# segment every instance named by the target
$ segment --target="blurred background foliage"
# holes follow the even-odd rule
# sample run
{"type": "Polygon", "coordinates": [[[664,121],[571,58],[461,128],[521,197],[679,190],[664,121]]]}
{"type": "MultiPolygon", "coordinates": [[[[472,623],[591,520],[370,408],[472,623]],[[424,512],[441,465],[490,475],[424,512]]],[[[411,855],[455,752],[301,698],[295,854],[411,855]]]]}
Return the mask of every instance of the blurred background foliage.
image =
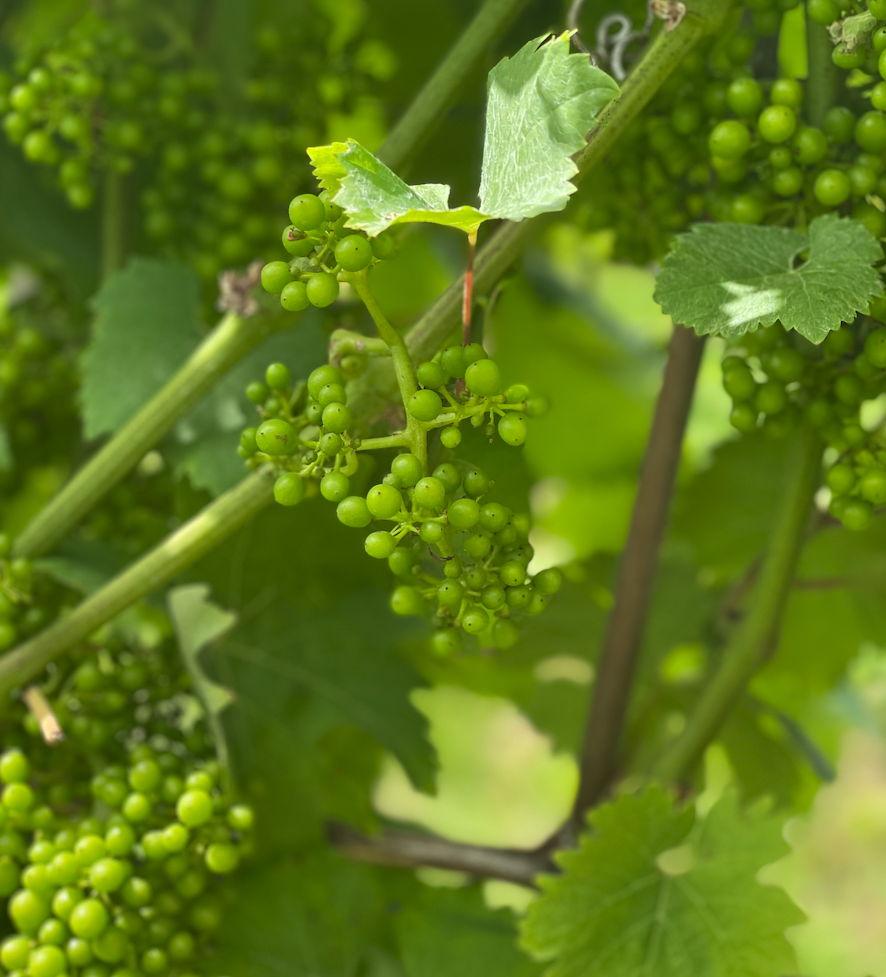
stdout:
{"type": "MultiPolygon", "coordinates": [[[[362,546],[321,499],[265,514],[188,576],[211,584],[213,601],[240,614],[239,626],[204,657],[216,679],[237,689],[237,703],[224,717],[232,753],[263,816],[262,847],[280,857],[256,867],[243,884],[251,910],[227,931],[232,959],[271,930],[306,971],[345,975],[359,958],[369,977],[398,977],[393,948],[414,977],[436,977],[439,954],[464,952],[478,975],[537,972],[514,951],[509,912],[522,912],[533,893],[498,881],[482,887],[486,906],[503,908],[500,930],[473,926],[482,909],[478,894],[457,874],[425,871],[417,879],[349,864],[323,846],[323,821],[333,816],[369,830],[381,823],[413,823],[460,841],[515,847],[537,845],[559,827],[571,806],[588,697],[671,327],[651,299],[655,269],[614,262],[612,237],[582,219],[596,186],[592,177],[560,218],[540,232],[525,259],[484,303],[481,335],[509,381],[525,382],[553,402],[521,453],[466,440],[498,482],[501,501],[534,515],[537,565],[567,564],[568,583],[543,618],[531,620],[518,647],[497,657],[430,658],[419,625],[394,619],[388,609],[386,571],[363,559],[362,546]],[[322,921],[291,933],[291,919],[316,911],[322,921]],[[390,914],[400,886],[409,909],[400,919],[390,914]]],[[[823,530],[805,552],[779,648],[706,759],[706,789],[716,794],[734,782],[745,798],[767,796],[784,816],[794,853],[769,871],[810,917],[791,933],[806,977],[886,976],[886,528],[859,537],[823,530]]],[[[262,76],[261,25],[286,23],[313,40],[315,61],[295,71],[281,101],[305,100],[311,110],[281,158],[281,178],[242,205],[267,216],[261,245],[250,241],[245,258],[277,258],[286,200],[309,187],[304,145],[352,136],[374,149],[477,8],[476,0],[412,0],[215,0],[209,23],[204,2],[176,0],[175,17],[201,41],[233,117],[248,120],[257,109],[249,81],[262,76]]],[[[783,470],[783,448],[760,437],[733,441],[720,375],[721,344],[710,340],[700,375],[631,723],[629,746],[639,767],[645,750],[679,731],[707,665],[718,654],[723,598],[738,584],[765,541],[783,470]]],[[[102,358],[115,357],[114,336],[102,333],[102,313],[116,301],[109,286],[91,307],[99,276],[99,212],[70,210],[50,176],[0,138],[0,305],[4,317],[37,329],[75,364],[86,431],[80,440],[71,384],[55,391],[38,451],[0,415],[0,527],[16,533],[90,450],[90,439],[117,428],[128,412],[101,378],[102,358]]],[[[92,516],[67,554],[66,582],[87,590],[125,560],[128,543],[142,548],[240,477],[233,448],[249,408],[240,391],[275,358],[302,375],[323,360],[326,336],[334,326],[362,324],[357,306],[346,299],[265,342],[92,516]]],[[[160,282],[178,276],[182,295],[164,292],[174,308],[126,321],[133,364],[153,350],[154,371],[133,394],[135,406],[176,369],[210,322],[214,272],[149,234],[143,199],[155,180],[150,156],[135,165],[127,195],[129,253],[156,262],[160,282]]],[[[465,86],[407,172],[413,182],[450,182],[453,201],[468,201],[477,181],[486,70],[527,38],[564,25],[565,3],[531,2],[465,86]]],[[[402,232],[398,256],[378,269],[375,292],[396,325],[406,326],[461,272],[466,257],[455,234],[417,225],[402,232]]],[[[0,71],[61,35],[87,6],[86,0],[7,0],[0,12],[0,71]]],[[[187,174],[187,195],[207,196],[198,174],[187,174]]],[[[587,2],[586,17],[593,23],[607,4],[587,2]]]]}

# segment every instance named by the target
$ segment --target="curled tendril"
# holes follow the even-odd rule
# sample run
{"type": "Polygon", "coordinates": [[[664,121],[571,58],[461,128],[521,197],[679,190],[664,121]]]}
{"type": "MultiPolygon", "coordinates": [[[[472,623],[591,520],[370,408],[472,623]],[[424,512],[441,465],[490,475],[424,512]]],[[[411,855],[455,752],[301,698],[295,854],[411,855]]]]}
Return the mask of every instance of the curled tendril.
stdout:
{"type": "Polygon", "coordinates": [[[592,53],[578,36],[578,20],[584,0],[573,0],[567,16],[567,27],[574,32],[572,39],[578,49],[588,54],[593,64],[603,63],[608,65],[612,75],[619,83],[623,81],[627,74],[624,64],[625,53],[628,47],[635,42],[645,40],[649,35],[660,5],[656,0],[649,0],[646,20],[641,28],[635,29],[631,20],[626,14],[619,12],[613,13],[603,18],[596,31],[596,50],[592,53]]]}

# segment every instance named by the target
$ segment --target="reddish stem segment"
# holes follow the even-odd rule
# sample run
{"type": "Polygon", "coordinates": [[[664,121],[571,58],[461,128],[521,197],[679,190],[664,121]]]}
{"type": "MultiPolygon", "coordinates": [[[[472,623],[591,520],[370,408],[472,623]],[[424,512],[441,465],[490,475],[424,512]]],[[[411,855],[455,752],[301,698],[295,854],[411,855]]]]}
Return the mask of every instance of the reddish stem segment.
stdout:
{"type": "Polygon", "coordinates": [[[470,337],[473,297],[474,267],[477,239],[477,230],[468,235],[469,245],[468,263],[465,275],[463,297],[462,317],[463,335],[463,346],[467,346],[470,341],[470,337]]]}

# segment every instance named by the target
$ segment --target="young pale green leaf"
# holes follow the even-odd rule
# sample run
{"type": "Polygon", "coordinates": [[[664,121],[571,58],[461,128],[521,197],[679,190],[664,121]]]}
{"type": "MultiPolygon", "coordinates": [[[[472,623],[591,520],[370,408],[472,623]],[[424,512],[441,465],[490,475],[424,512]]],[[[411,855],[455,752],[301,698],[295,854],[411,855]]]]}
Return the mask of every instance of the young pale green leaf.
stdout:
{"type": "Polygon", "coordinates": [[[880,278],[873,265],[884,257],[876,238],[861,223],[826,214],[811,221],[808,235],[785,228],[727,223],[697,225],[679,237],[672,252],[665,258],[656,283],[655,298],[668,315],[701,333],[735,337],[780,320],[785,329],[793,329],[814,343],[820,343],[828,333],[867,309],[871,299],[884,293],[880,278]]]}
{"type": "Polygon", "coordinates": [[[317,147],[308,147],[307,153],[313,165],[313,173],[321,189],[326,190],[335,195],[340,188],[342,179],[347,176],[347,171],[338,158],[338,154],[346,152],[348,148],[348,143],[336,142],[331,144],[317,147]]]}
{"type": "Polygon", "coordinates": [[[485,142],[480,193],[481,207],[449,208],[449,186],[437,184],[409,186],[355,140],[308,149],[319,185],[333,193],[335,202],[348,214],[347,225],[375,236],[394,224],[413,222],[438,223],[472,233],[487,219],[507,219],[517,221],[546,212],[561,210],[576,187],[570,181],[578,170],[571,156],[584,146],[586,134],[600,110],[619,93],[616,83],[581,54],[570,55],[568,33],[546,43],[539,37],[527,43],[512,59],[505,59],[490,73],[485,142]]]}
{"type": "Polygon", "coordinates": [[[414,222],[436,223],[456,227],[468,233],[474,232],[487,217],[471,206],[449,209],[449,186],[437,184],[409,186],[376,157],[354,140],[349,140],[346,149],[329,154],[330,147],[309,150],[312,158],[321,164],[314,172],[331,190],[338,179],[339,187],[335,194],[335,201],[348,215],[347,225],[375,236],[394,224],[414,222]],[[330,162],[331,155],[339,162],[341,171],[330,162]]]}
{"type": "Polygon", "coordinates": [[[685,977],[688,973],[716,977],[772,977],[795,972],[794,954],[784,935],[785,928],[802,921],[802,915],[781,890],[759,886],[755,879],[758,870],[786,853],[778,821],[757,813],[742,815],[731,795],[724,796],[694,832],[692,809],[678,811],[669,795],[656,787],[637,795],[625,795],[590,816],[591,831],[578,849],[557,856],[564,874],[541,878],[543,897],[530,907],[523,929],[523,944],[536,958],[551,962],[545,977],[635,977],[648,974],[657,977],[685,977]]]}
{"type": "Polygon", "coordinates": [[[620,93],[617,83],[599,68],[592,66],[585,54],[570,54],[569,33],[564,33],[541,46],[538,38],[525,44],[511,59],[505,58],[489,73],[485,139],[480,190],[480,210],[492,217],[517,221],[547,212],[562,210],[576,188],[571,180],[578,170],[571,156],[584,147],[588,130],[600,111],[620,93]]]}
{"type": "Polygon", "coordinates": [[[141,258],[135,258],[104,285],[94,302],[96,314],[91,341],[83,356],[82,398],[85,432],[88,438],[119,429],[175,372],[200,340],[200,281],[187,267],[172,262],[141,258]]]}
{"type": "MultiPolygon", "coordinates": [[[[339,723],[357,728],[396,755],[420,790],[433,792],[437,761],[426,734],[426,721],[409,700],[412,690],[424,684],[416,671],[399,651],[397,646],[415,635],[415,623],[391,615],[384,561],[366,561],[361,538],[336,521],[333,507],[320,498],[287,510],[279,505],[263,513],[224,548],[195,569],[193,578],[208,581],[218,602],[241,615],[238,626],[213,645],[212,664],[221,682],[238,690],[238,703],[247,687],[259,684],[261,705],[254,713],[242,717],[247,724],[266,724],[278,717],[284,720],[292,707],[290,697],[306,692],[317,699],[339,723]],[[233,560],[239,571],[233,576],[226,567],[226,558],[233,560]],[[310,564],[301,562],[310,553],[310,564]]],[[[238,705],[231,713],[245,712],[238,705]]]]}

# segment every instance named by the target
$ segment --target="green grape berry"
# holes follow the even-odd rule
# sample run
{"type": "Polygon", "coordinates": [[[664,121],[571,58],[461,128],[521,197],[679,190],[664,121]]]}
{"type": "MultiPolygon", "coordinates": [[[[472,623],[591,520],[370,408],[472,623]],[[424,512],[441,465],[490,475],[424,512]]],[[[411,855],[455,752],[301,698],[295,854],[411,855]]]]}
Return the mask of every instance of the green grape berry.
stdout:
{"type": "Polygon", "coordinates": [[[211,796],[203,790],[190,790],[182,794],[176,805],[176,813],[179,820],[185,826],[190,828],[197,827],[209,820],[213,812],[213,804],[211,796]]]}
{"type": "Polygon", "coordinates": [[[460,378],[464,377],[467,364],[465,360],[465,352],[463,347],[459,346],[455,346],[446,348],[441,355],[440,363],[442,367],[450,376],[460,378]]]}
{"type": "Polygon", "coordinates": [[[281,419],[270,419],[262,423],[256,433],[256,443],[259,450],[269,455],[276,456],[290,454],[297,448],[297,440],[295,432],[289,423],[281,419]]]}
{"type": "Polygon", "coordinates": [[[300,231],[307,232],[314,230],[326,219],[326,209],[323,202],[318,196],[311,194],[303,194],[295,197],[289,204],[289,216],[291,224],[300,231]]]}
{"type": "Polygon", "coordinates": [[[527,434],[527,429],[524,414],[514,412],[507,414],[501,418],[498,424],[498,431],[503,441],[512,446],[517,446],[521,445],[525,442],[527,434]]]}
{"type": "Polygon", "coordinates": [[[393,487],[382,483],[371,488],[367,494],[366,501],[367,508],[373,517],[380,519],[390,519],[396,516],[402,507],[403,502],[399,491],[393,487]]]}
{"type": "Polygon", "coordinates": [[[886,328],[878,328],[873,331],[866,337],[864,347],[864,354],[871,364],[879,369],[886,369],[886,328]]]}
{"type": "Polygon", "coordinates": [[[795,110],[799,109],[803,101],[803,89],[801,84],[793,78],[780,78],[774,82],[770,91],[770,101],[775,105],[785,105],[795,110]]]}
{"type": "Polygon", "coordinates": [[[807,9],[810,19],[819,24],[827,26],[839,19],[841,13],[841,9],[836,0],[808,0],[807,5],[807,9]]]}
{"type": "Polygon", "coordinates": [[[797,127],[797,116],[793,109],[787,105],[775,104],[769,106],[762,111],[757,121],[757,128],[760,135],[766,142],[777,144],[783,143],[790,139],[797,127]]]}
{"type": "Polygon", "coordinates": [[[837,207],[848,199],[852,191],[852,184],[847,174],[841,170],[833,169],[826,169],[817,176],[814,184],[813,191],[817,200],[826,207],[837,207]]]}
{"type": "Polygon", "coordinates": [[[420,421],[427,422],[433,421],[443,410],[441,397],[433,390],[423,389],[417,391],[411,396],[406,405],[406,409],[410,415],[420,421]]]}
{"type": "Polygon", "coordinates": [[[481,606],[474,605],[465,612],[461,620],[462,627],[468,634],[477,634],[487,629],[489,626],[490,621],[488,612],[481,606]]]}
{"type": "Polygon", "coordinates": [[[352,422],[352,416],[350,410],[346,405],[339,403],[333,403],[328,405],[323,409],[322,416],[322,425],[327,431],[337,434],[341,434],[351,426],[352,422]]]}
{"type": "Polygon", "coordinates": [[[445,501],[446,491],[445,483],[432,476],[422,478],[417,482],[413,491],[413,497],[417,505],[432,509],[441,508],[445,501]]]}
{"type": "Polygon", "coordinates": [[[479,522],[480,512],[479,504],[473,499],[466,498],[454,501],[448,508],[447,517],[451,526],[458,530],[465,530],[473,528],[479,522]]]}
{"type": "Polygon", "coordinates": [[[311,303],[305,283],[301,281],[289,281],[282,289],[280,293],[280,299],[282,307],[286,310],[292,312],[299,312],[305,310],[311,303]]]}
{"type": "Polygon", "coordinates": [[[364,498],[360,496],[348,496],[340,501],[337,507],[336,514],[339,521],[352,528],[364,528],[369,525],[372,520],[372,515],[364,498]]]}
{"type": "Polygon", "coordinates": [[[868,527],[873,517],[873,507],[870,502],[862,499],[850,498],[844,501],[838,517],[845,527],[853,531],[860,531],[868,527]]]}
{"type": "Polygon", "coordinates": [[[389,532],[379,531],[369,534],[364,543],[364,548],[368,556],[377,559],[388,559],[394,552],[397,547],[397,541],[389,532]]]}
{"type": "Polygon", "coordinates": [[[549,596],[557,592],[561,587],[563,578],[561,572],[553,568],[549,568],[538,573],[533,579],[533,583],[537,591],[543,595],[549,596]]]}
{"type": "Polygon", "coordinates": [[[336,262],[347,272],[359,272],[366,268],[373,260],[373,251],[372,246],[366,238],[359,234],[354,233],[342,238],[336,246],[334,252],[336,262]]]}
{"type": "Polygon", "coordinates": [[[858,481],[858,490],[863,499],[877,506],[886,504],[886,470],[878,468],[865,472],[858,481]]]}
{"type": "Polygon", "coordinates": [[[274,498],[280,505],[291,506],[298,504],[304,498],[306,487],[304,479],[295,472],[284,472],[276,479],[274,487],[274,498]]]}
{"type": "Polygon", "coordinates": [[[228,874],[236,869],[240,859],[238,849],[234,845],[223,843],[212,843],[207,849],[205,855],[205,862],[208,869],[215,874],[228,874]]]}
{"type": "Polygon", "coordinates": [[[312,371],[308,378],[307,385],[310,396],[317,401],[321,389],[329,384],[335,383],[341,385],[343,381],[341,371],[337,368],[329,364],[325,364],[312,371]]]}
{"type": "Polygon", "coordinates": [[[464,377],[466,386],[474,394],[487,397],[495,396],[501,393],[502,387],[500,372],[497,365],[493,360],[486,358],[474,362],[467,366],[464,377]]]}
{"type": "Polygon", "coordinates": [[[441,444],[446,448],[453,449],[461,443],[462,439],[462,435],[458,427],[450,427],[444,429],[440,435],[441,444]]]}
{"type": "Polygon", "coordinates": [[[310,303],[319,308],[327,307],[335,301],[339,293],[339,284],[334,275],[324,272],[319,272],[312,275],[308,280],[306,287],[306,294],[310,303]]]}
{"type": "Polygon", "coordinates": [[[450,629],[437,630],[432,637],[431,644],[433,652],[440,657],[446,657],[459,653],[462,648],[462,641],[457,631],[450,629]]]}
{"type": "Polygon", "coordinates": [[[68,925],[74,935],[87,940],[93,940],[102,934],[110,922],[110,917],[104,903],[95,898],[89,898],[76,905],[69,916],[68,925]]]}
{"type": "Polygon", "coordinates": [[[401,487],[413,487],[422,477],[424,472],[422,464],[418,457],[410,453],[404,453],[395,457],[391,465],[391,474],[395,476],[401,487]]]}
{"type": "Polygon", "coordinates": [[[340,502],[348,496],[350,488],[349,478],[341,472],[335,470],[324,475],[320,483],[320,491],[322,496],[328,501],[337,503],[340,502]]]}
{"type": "Polygon", "coordinates": [[[316,245],[316,240],[308,237],[295,226],[291,225],[283,230],[282,243],[286,251],[297,257],[306,257],[313,251],[316,245]]]}
{"type": "Polygon", "coordinates": [[[728,120],[719,123],[712,131],[709,140],[709,147],[713,156],[728,160],[739,159],[747,153],[751,144],[751,136],[747,126],[740,122],[732,120],[728,120]]]}
{"type": "Polygon", "coordinates": [[[449,377],[445,370],[438,364],[434,362],[427,362],[419,365],[416,371],[416,378],[421,386],[427,388],[440,388],[447,384],[449,377]]]}
{"type": "Polygon", "coordinates": [[[734,80],[727,89],[726,100],[729,107],[736,115],[748,117],[755,115],[761,108],[763,101],[763,91],[758,82],[748,77],[741,77],[734,80]]]}
{"type": "Polygon", "coordinates": [[[273,294],[281,294],[285,286],[293,281],[293,276],[288,263],[281,261],[273,261],[264,265],[261,272],[261,280],[263,288],[267,291],[273,294]]]}
{"type": "Polygon", "coordinates": [[[419,592],[413,587],[406,585],[396,587],[391,597],[391,608],[398,616],[421,616],[425,610],[424,602],[419,592]]]}
{"type": "Polygon", "coordinates": [[[863,114],[858,120],[854,133],[855,140],[860,148],[870,153],[877,154],[886,151],[886,114],[876,110],[872,110],[863,114]]]}
{"type": "Polygon", "coordinates": [[[28,780],[30,776],[30,765],[24,754],[20,750],[12,749],[4,752],[0,757],[0,781],[5,784],[22,783],[28,780]]]}

